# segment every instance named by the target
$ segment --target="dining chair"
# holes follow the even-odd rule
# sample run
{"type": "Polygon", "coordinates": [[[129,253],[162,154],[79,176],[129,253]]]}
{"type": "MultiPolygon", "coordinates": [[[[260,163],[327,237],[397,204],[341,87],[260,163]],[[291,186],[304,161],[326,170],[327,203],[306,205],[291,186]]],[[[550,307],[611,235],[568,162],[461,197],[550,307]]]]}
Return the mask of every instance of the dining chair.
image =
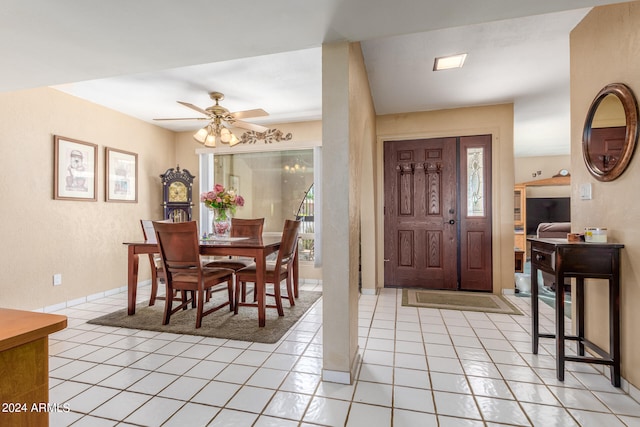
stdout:
{"type": "MultiPolygon", "coordinates": [[[[164,270],[162,264],[159,254],[148,254],[151,273],[151,293],[149,302],[149,306],[154,306],[156,299],[164,299],[164,297],[157,297],[159,282],[165,280],[164,270]]],[[[140,220],[144,238],[147,242],[157,243],[156,238],[155,231],[152,220],[140,220]]]]}
{"type": "MultiPolygon", "coordinates": [[[[282,303],[282,299],[287,299],[291,306],[295,305],[293,285],[293,266],[297,245],[300,221],[289,220],[285,220],[281,242],[277,257],[275,262],[267,262],[266,267],[265,284],[273,284],[273,293],[266,294],[275,298],[275,305],[265,305],[269,308],[276,308],[280,317],[284,315],[282,303]],[[281,294],[280,283],[286,279],[286,283],[287,295],[281,294]]],[[[246,296],[246,283],[251,281],[255,285],[257,272],[255,262],[249,266],[235,272],[236,280],[234,311],[237,314],[239,306],[246,306],[257,307],[257,302],[249,303],[240,299],[241,293],[246,296]]],[[[256,295],[255,288],[254,295],[256,295]]]]}
{"type": "MultiPolygon", "coordinates": [[[[154,306],[156,299],[160,300],[164,300],[165,296],[157,296],[159,286],[160,282],[164,283],[165,279],[164,271],[160,255],[156,253],[157,254],[148,254],[150,264],[151,276],[151,288],[149,306],[154,306]]],[[[154,226],[152,220],[140,220],[145,241],[157,244],[154,226]]],[[[181,299],[176,291],[174,291],[173,298],[181,299]]],[[[161,222],[172,222],[174,221],[164,220],[161,222]]]]}
{"type": "Polygon", "coordinates": [[[171,315],[182,309],[186,309],[191,301],[191,307],[197,306],[196,329],[201,327],[203,317],[228,305],[233,312],[233,270],[221,268],[209,268],[203,267],[199,250],[199,242],[197,226],[195,221],[178,223],[153,222],[157,241],[165,273],[166,295],[173,295],[174,290],[191,291],[191,298],[186,298],[186,292],[183,292],[183,299],[179,307],[173,308],[173,298],[166,298],[163,321],[163,325],[169,324],[171,315]],[[204,311],[205,296],[209,296],[209,291],[223,291],[227,289],[229,299],[204,311]],[[216,286],[225,283],[227,286],[216,286]]]}
{"type": "MultiPolygon", "coordinates": [[[[231,224],[230,237],[241,237],[258,238],[262,236],[264,224],[264,218],[250,219],[231,218],[231,224]]],[[[235,271],[250,266],[255,260],[249,257],[230,257],[218,259],[210,262],[205,266],[208,267],[229,268],[235,271]]],[[[246,300],[246,286],[242,295],[242,301],[246,300]]]]}
{"type": "MultiPolygon", "coordinates": [[[[231,218],[231,224],[230,237],[239,237],[258,238],[262,236],[264,224],[264,218],[250,219],[231,218]]],[[[235,271],[248,266],[255,261],[253,258],[245,257],[229,257],[227,258],[217,259],[206,264],[206,267],[214,267],[231,269],[235,271]]]]}

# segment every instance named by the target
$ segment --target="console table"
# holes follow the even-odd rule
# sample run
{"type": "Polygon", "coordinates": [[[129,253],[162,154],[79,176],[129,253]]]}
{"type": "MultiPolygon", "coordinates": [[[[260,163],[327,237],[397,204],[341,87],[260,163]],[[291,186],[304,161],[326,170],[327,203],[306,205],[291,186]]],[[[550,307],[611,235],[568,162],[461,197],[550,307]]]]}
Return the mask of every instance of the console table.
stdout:
{"type": "Polygon", "coordinates": [[[537,355],[539,338],[556,338],[556,363],[558,380],[563,381],[565,361],[582,362],[609,365],[611,370],[611,383],[616,387],[620,387],[620,317],[619,294],[620,270],[620,251],[625,245],[614,243],[599,243],[569,242],[565,239],[541,238],[529,238],[531,245],[531,299],[532,321],[532,352],[537,355]],[[565,300],[562,286],[556,286],[556,299],[555,303],[556,319],[556,334],[539,334],[538,290],[538,269],[555,275],[555,284],[563,284],[565,277],[576,277],[575,293],[573,297],[576,310],[576,335],[565,335],[564,318],[564,306],[565,300]],[[608,353],[585,338],[584,278],[607,279],[609,289],[609,314],[610,340],[608,353]],[[577,356],[565,355],[565,340],[577,340],[577,356]],[[585,346],[595,353],[600,357],[585,356],[585,346]]]}

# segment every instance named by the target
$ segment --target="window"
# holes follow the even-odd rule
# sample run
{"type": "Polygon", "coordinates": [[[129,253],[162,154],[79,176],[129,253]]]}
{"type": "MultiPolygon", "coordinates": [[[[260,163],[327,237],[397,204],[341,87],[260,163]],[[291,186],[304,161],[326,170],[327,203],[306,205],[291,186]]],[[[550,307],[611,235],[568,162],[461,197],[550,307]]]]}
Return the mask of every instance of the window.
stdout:
{"type": "Polygon", "coordinates": [[[467,189],[467,216],[471,217],[480,216],[484,216],[484,172],[483,168],[484,162],[484,151],[482,147],[467,148],[467,174],[468,178],[467,189]]]}
{"type": "MultiPolygon", "coordinates": [[[[315,236],[314,217],[314,149],[296,150],[215,154],[208,153],[201,155],[201,191],[208,191],[217,183],[233,189],[245,199],[245,205],[237,209],[235,218],[265,218],[264,233],[281,233],[285,219],[301,219],[300,261],[314,261],[314,245],[315,236]]],[[[201,206],[200,215],[202,219],[201,233],[211,232],[211,218],[209,210],[201,206]]]]}

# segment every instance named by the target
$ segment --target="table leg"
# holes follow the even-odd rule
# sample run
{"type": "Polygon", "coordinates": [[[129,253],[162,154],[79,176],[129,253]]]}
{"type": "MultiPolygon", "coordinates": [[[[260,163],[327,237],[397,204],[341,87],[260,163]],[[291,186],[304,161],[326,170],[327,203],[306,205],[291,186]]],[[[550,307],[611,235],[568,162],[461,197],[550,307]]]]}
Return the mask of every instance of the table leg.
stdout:
{"type": "Polygon", "coordinates": [[[293,281],[294,297],[297,298],[299,297],[299,270],[298,255],[298,251],[296,250],[294,255],[293,266],[293,272],[292,270],[293,277],[293,281]]]}
{"type": "Polygon", "coordinates": [[[557,379],[560,381],[564,381],[565,355],[564,336],[565,338],[564,309],[564,276],[556,274],[556,351],[557,379]]]}
{"type": "Polygon", "coordinates": [[[134,245],[129,245],[128,250],[128,315],[132,315],[135,314],[136,303],[137,283],[138,272],[139,256],[134,251],[134,245]]]}
{"type": "Polygon", "coordinates": [[[538,354],[539,338],[539,328],[538,285],[538,270],[532,262],[531,269],[531,307],[532,329],[532,354],[538,354]]]}
{"type": "Polygon", "coordinates": [[[621,387],[620,349],[620,327],[619,292],[619,280],[616,274],[614,278],[609,280],[609,311],[610,333],[610,355],[612,362],[610,371],[611,375],[611,382],[614,387],[621,387]]]}
{"type": "Polygon", "coordinates": [[[576,334],[578,338],[577,343],[577,353],[580,357],[585,355],[584,343],[585,331],[584,308],[584,278],[580,277],[576,277],[575,297],[576,317],[576,334]]]}
{"type": "Polygon", "coordinates": [[[265,284],[266,268],[266,257],[264,251],[260,251],[256,258],[256,276],[255,291],[257,296],[258,314],[259,327],[264,327],[266,323],[266,288],[265,284]]]}

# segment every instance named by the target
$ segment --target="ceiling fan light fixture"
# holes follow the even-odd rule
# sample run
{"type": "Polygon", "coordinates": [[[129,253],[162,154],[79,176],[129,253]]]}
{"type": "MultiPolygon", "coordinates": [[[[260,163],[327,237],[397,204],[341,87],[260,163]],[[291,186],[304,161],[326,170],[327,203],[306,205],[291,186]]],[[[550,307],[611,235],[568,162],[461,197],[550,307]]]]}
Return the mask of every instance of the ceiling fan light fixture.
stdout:
{"type": "Polygon", "coordinates": [[[204,127],[196,132],[193,136],[194,139],[198,142],[202,144],[204,144],[207,137],[209,133],[207,127],[204,127]]]}
{"type": "Polygon", "coordinates": [[[232,147],[240,143],[240,141],[236,136],[235,134],[231,133],[231,137],[229,141],[229,145],[232,147]]]}
{"type": "Polygon", "coordinates": [[[466,52],[462,54],[452,55],[448,56],[440,57],[435,58],[434,63],[433,71],[438,71],[457,68],[462,68],[467,56],[466,52]]]}
{"type": "MultiPolygon", "coordinates": [[[[209,107],[204,109],[190,103],[182,101],[177,101],[179,104],[196,111],[205,116],[210,122],[204,127],[196,132],[193,137],[197,142],[207,147],[216,147],[216,143],[222,143],[227,144],[232,147],[238,144],[247,142],[247,131],[242,135],[242,139],[238,138],[228,127],[243,129],[248,129],[257,135],[264,137],[270,130],[266,127],[259,125],[245,122],[237,119],[242,118],[268,116],[267,112],[261,109],[257,109],[233,112],[218,104],[225,96],[219,92],[210,92],[209,95],[211,99],[215,101],[215,105],[209,107]]],[[[203,118],[159,118],[153,120],[200,120],[203,118]]],[[[291,133],[287,134],[285,138],[281,138],[282,132],[277,131],[278,140],[286,140],[291,139],[291,133]]]]}
{"type": "Polygon", "coordinates": [[[211,134],[208,134],[205,140],[204,145],[207,147],[215,147],[216,145],[216,138],[215,134],[209,133],[211,134]]]}
{"type": "Polygon", "coordinates": [[[193,136],[194,140],[207,147],[216,147],[216,138],[215,129],[210,125],[208,125],[203,128],[197,131],[193,136]]]}
{"type": "Polygon", "coordinates": [[[231,138],[233,135],[230,130],[225,127],[223,127],[220,131],[220,138],[221,142],[227,144],[230,142],[231,138]]]}

